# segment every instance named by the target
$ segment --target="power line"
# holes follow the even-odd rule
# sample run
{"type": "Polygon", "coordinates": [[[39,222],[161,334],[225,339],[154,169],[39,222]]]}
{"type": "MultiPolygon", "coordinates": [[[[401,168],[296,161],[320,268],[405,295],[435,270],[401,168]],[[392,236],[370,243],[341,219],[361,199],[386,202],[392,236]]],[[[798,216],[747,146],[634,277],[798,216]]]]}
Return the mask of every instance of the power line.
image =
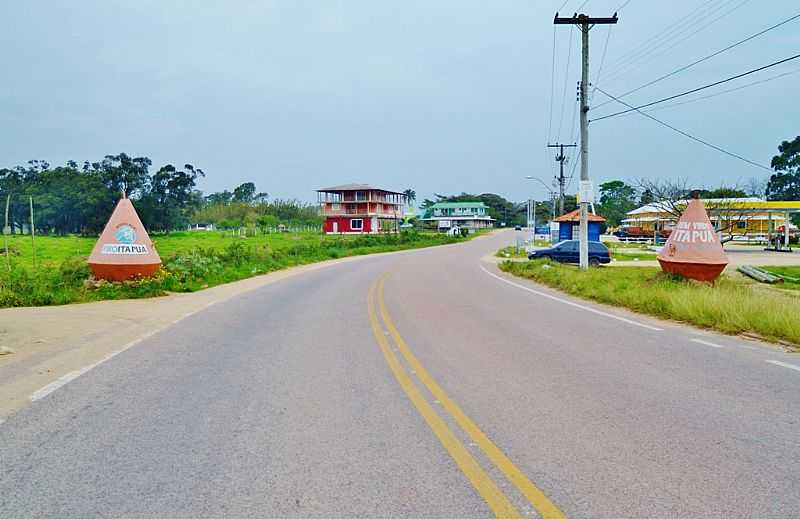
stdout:
{"type": "Polygon", "coordinates": [[[623,4],[616,9],[615,12],[618,13],[624,8],[632,1],[630,0],[626,0],[623,4]]]}
{"type": "MultiPolygon", "coordinates": [[[[744,39],[738,41],[724,48],[677,69],[671,72],[653,80],[645,84],[621,94],[618,98],[623,98],[629,95],[693,67],[738,46],[747,42],[790,22],[800,18],[800,14],[795,15],[744,39]]],[[[598,108],[613,101],[610,100],[595,107],[596,110],[598,108]]]]}
{"type": "Polygon", "coordinates": [[[630,51],[622,55],[616,62],[612,63],[612,68],[620,66],[627,61],[634,58],[638,54],[652,48],[658,40],[666,37],[675,30],[680,28],[684,22],[692,18],[696,18],[700,16],[699,12],[708,8],[712,4],[718,1],[730,1],[728,0],[707,0],[705,3],[666,27],[658,33],[644,41],[630,51]]]}
{"type": "MultiPolygon", "coordinates": [[[[554,95],[555,67],[556,45],[556,29],[554,25],[553,38],[552,60],[551,67],[551,85],[550,108],[550,114],[548,132],[547,138],[548,142],[551,140],[552,132],[553,113],[554,103],[554,95]]],[[[570,0],[565,0],[565,4],[570,0]]]]}
{"type": "Polygon", "coordinates": [[[639,55],[618,66],[612,73],[610,79],[615,79],[633,70],[647,62],[651,62],[654,58],[679,45],[739,9],[751,0],[725,0],[728,2],[717,8],[712,8],[706,13],[696,16],[695,20],[682,27],[678,27],[675,33],[664,37],[662,41],[641,50],[639,55]],[[729,8],[714,18],[708,19],[717,14],[722,7],[729,8]],[[740,2],[730,8],[730,3],[738,1],[740,2]]]}
{"type": "Polygon", "coordinates": [[[645,110],[647,113],[660,110],[673,108],[703,100],[716,97],[727,93],[731,93],[737,91],[753,86],[773,81],[780,78],[795,74],[800,73],[800,69],[787,72],[761,80],[753,82],[734,88],[725,90],[708,95],[699,97],[665,106],[661,106],[645,110]]]}
{"type": "Polygon", "coordinates": [[[565,73],[563,85],[563,94],[561,108],[561,114],[558,133],[557,136],[560,141],[563,125],[564,111],[566,102],[566,98],[567,86],[569,74],[569,68],[571,60],[572,48],[572,36],[574,31],[574,27],[572,25],[570,28],[568,44],[568,55],[566,63],[565,73]]]}
{"type": "Polygon", "coordinates": [[[594,122],[610,118],[643,108],[681,97],[709,88],[767,69],[790,61],[795,59],[800,58],[800,54],[795,55],[749,71],[700,87],[678,94],[655,101],[634,107],[630,107],[630,109],[603,116],[592,120],[594,122]]]}
{"type": "Polygon", "coordinates": [[[638,109],[599,88],[598,89],[600,92],[621,104],[630,108],[630,111],[634,111],[688,138],[727,155],[745,162],[752,165],[768,171],[773,171],[768,167],[750,160],[746,158],[717,146],[677,128],[638,109]]]}
{"type": "MultiPolygon", "coordinates": [[[[602,71],[605,61],[607,52],[612,29],[614,25],[609,25],[601,59],[600,65],[598,69],[594,84],[595,84],[595,89],[592,90],[592,99],[594,96],[594,91],[599,83],[602,71]]],[[[626,0],[628,1],[622,6],[627,5],[630,0],[626,0]]]]}

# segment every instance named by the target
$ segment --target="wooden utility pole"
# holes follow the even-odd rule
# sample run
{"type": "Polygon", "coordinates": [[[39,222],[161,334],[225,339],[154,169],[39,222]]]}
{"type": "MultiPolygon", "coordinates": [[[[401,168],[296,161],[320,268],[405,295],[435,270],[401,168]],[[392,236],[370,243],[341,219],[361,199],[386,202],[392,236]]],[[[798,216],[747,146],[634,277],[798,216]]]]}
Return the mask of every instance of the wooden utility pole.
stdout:
{"type": "Polygon", "coordinates": [[[597,24],[616,24],[618,20],[616,12],[611,18],[593,18],[583,14],[575,14],[570,18],[560,18],[557,12],[554,19],[554,24],[577,25],[582,33],[582,72],[580,88],[581,164],[580,199],[580,267],[583,271],[588,269],[588,210],[589,204],[593,202],[593,192],[591,182],[589,178],[588,157],[588,113],[589,109],[588,102],[589,76],[589,31],[597,24]]]}
{"type": "Polygon", "coordinates": [[[566,184],[564,172],[564,165],[566,161],[566,157],[564,153],[564,147],[572,148],[578,146],[575,144],[567,145],[556,143],[558,144],[547,144],[548,148],[559,148],[559,153],[555,159],[560,165],[560,173],[558,178],[559,188],[559,216],[564,214],[564,207],[565,185],[566,184]]]}

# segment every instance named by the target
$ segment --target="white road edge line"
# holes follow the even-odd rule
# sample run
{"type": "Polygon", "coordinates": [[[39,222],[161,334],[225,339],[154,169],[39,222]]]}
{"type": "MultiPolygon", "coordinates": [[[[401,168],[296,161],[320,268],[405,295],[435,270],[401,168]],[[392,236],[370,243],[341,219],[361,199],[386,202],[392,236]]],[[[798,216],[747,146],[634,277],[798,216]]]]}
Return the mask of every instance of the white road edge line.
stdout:
{"type": "Polygon", "coordinates": [[[787,368],[798,371],[800,371],[800,366],[775,360],[766,360],[767,363],[769,363],[787,368]]]}
{"type": "Polygon", "coordinates": [[[719,348],[721,349],[726,348],[725,346],[717,344],[701,339],[696,338],[692,338],[691,341],[697,343],[715,348],[719,348]]]}
{"type": "MultiPolygon", "coordinates": [[[[41,399],[103,363],[133,346],[155,334],[197,313],[214,305],[218,301],[212,301],[199,309],[187,313],[161,328],[148,333],[129,343],[120,349],[113,351],[98,361],[86,367],[67,373],[55,381],[43,387],[36,391],[30,396],[30,400],[33,402],[41,399]]],[[[459,243],[455,243],[438,247],[430,247],[390,252],[386,254],[394,254],[398,255],[416,253],[423,253],[438,248],[451,247],[459,245],[459,243]]],[[[369,257],[369,255],[362,256],[353,256],[346,258],[347,262],[361,260],[369,257]]],[[[323,268],[340,264],[341,263],[332,263],[328,264],[318,264],[316,268],[323,268]]]]}
{"type": "Polygon", "coordinates": [[[60,388],[121,353],[171,326],[196,313],[210,306],[210,304],[196,310],[188,313],[166,325],[158,329],[148,332],[136,339],[128,343],[121,348],[113,351],[109,353],[98,361],[82,368],[68,373],[56,380],[32,393],[30,397],[31,402],[37,401],[47,396],[60,388]]]}
{"type": "Polygon", "coordinates": [[[512,282],[487,270],[482,264],[480,268],[487,274],[503,282],[515,287],[552,300],[599,315],[609,318],[654,331],[663,331],[663,329],[634,321],[623,317],[612,314],[587,306],[583,305],[564,299],[512,282]]]}

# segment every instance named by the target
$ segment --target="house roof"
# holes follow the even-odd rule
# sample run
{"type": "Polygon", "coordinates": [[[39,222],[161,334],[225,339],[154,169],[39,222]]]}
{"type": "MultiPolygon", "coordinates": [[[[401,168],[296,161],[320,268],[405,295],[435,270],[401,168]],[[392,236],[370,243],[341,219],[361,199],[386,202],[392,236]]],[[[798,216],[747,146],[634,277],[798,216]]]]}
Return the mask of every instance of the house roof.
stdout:
{"type": "Polygon", "coordinates": [[[440,209],[443,208],[489,208],[482,202],[439,202],[432,205],[431,207],[440,209]]]}
{"type": "MultiPolygon", "coordinates": [[[[553,220],[556,222],[580,222],[580,210],[579,208],[570,212],[558,217],[553,220]]],[[[605,222],[606,220],[601,216],[588,212],[588,222],[605,222]]]]}
{"type": "MultiPolygon", "coordinates": [[[[756,197],[748,197],[744,198],[723,198],[701,199],[705,206],[712,206],[716,204],[724,204],[732,206],[753,207],[762,205],[767,203],[763,199],[756,197]]],[[[627,213],[627,215],[635,215],[645,213],[660,213],[673,211],[670,202],[663,202],[655,202],[635,209],[627,213]]],[[[683,206],[688,205],[688,200],[675,201],[673,205],[683,206]]]]}
{"type": "Polygon", "coordinates": [[[401,192],[381,188],[367,184],[353,183],[318,189],[317,192],[330,192],[353,191],[380,191],[395,194],[404,194],[401,192]]]}

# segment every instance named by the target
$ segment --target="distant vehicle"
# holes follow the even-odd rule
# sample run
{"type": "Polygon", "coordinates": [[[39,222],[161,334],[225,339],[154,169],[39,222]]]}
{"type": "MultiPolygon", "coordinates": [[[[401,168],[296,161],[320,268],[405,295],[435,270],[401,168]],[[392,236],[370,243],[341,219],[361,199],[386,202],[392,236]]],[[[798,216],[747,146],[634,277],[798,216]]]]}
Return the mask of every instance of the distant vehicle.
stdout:
{"type": "MultiPolygon", "coordinates": [[[[652,239],[654,233],[650,230],[646,230],[640,227],[630,226],[626,227],[623,227],[612,234],[620,238],[645,238],[652,239]]],[[[671,229],[663,229],[658,232],[658,236],[661,238],[668,238],[671,233],[671,229]]]]}
{"type": "Polygon", "coordinates": [[[517,224],[514,228],[515,231],[520,231],[522,230],[522,226],[518,225],[517,224]]]}
{"type": "MultiPolygon", "coordinates": [[[[529,259],[536,259],[547,258],[556,261],[568,263],[579,263],[579,240],[566,240],[558,243],[550,248],[531,251],[528,256],[529,259]]],[[[602,242],[589,241],[589,265],[594,266],[610,263],[611,259],[608,249],[602,242]]]]}

